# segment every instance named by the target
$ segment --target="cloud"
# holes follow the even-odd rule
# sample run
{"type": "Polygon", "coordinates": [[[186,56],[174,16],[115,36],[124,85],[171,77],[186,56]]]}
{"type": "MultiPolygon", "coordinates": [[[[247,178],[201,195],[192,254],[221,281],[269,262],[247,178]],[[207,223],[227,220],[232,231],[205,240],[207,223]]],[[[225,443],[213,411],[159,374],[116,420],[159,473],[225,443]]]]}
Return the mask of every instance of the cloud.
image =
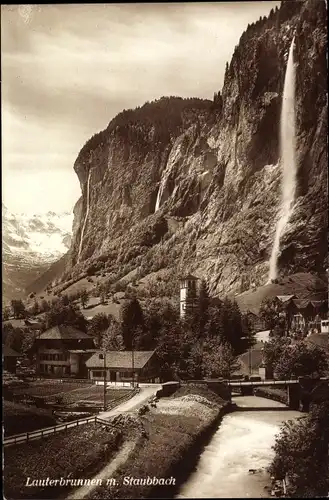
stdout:
{"type": "MultiPolygon", "coordinates": [[[[230,58],[246,25],[269,13],[270,9],[280,2],[258,2],[123,4],[85,4],[30,6],[1,6],[3,132],[3,166],[6,172],[6,180],[18,174],[36,176],[36,172],[57,171],[68,181],[70,172],[74,183],[73,163],[80,149],[90,136],[101,129],[120,111],[165,95],[193,96],[210,98],[222,86],[225,64],[230,58]]],[[[50,193],[52,186],[50,180],[44,179],[44,190],[50,193]]],[[[58,200],[59,204],[69,204],[68,200],[58,200]]],[[[26,204],[35,202],[26,196],[26,204]]],[[[75,200],[70,200],[71,207],[75,200]]]]}

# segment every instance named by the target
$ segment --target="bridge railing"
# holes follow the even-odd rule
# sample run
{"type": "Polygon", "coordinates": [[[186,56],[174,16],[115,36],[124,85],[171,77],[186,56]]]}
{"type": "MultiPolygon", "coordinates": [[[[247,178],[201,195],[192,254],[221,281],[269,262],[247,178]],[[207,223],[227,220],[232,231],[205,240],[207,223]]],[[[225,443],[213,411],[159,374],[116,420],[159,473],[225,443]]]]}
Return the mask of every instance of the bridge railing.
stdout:
{"type": "Polygon", "coordinates": [[[283,386],[295,384],[299,384],[299,380],[291,379],[289,380],[272,380],[250,381],[238,381],[234,380],[235,381],[228,380],[223,382],[232,387],[241,387],[246,386],[244,387],[257,386],[269,386],[278,385],[283,386]]]}

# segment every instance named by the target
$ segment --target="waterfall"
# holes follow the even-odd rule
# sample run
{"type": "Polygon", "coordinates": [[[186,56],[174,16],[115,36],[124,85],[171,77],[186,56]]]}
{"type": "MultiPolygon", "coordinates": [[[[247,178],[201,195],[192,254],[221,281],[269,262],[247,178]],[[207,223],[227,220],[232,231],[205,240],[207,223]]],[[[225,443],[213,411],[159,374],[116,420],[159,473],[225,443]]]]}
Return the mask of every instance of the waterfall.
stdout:
{"type": "Polygon", "coordinates": [[[161,181],[161,183],[158,190],[156,202],[155,207],[155,213],[160,207],[160,203],[163,192],[164,186],[164,185],[161,181]]]}
{"type": "Polygon", "coordinates": [[[282,173],[281,186],[281,205],[279,217],[276,227],[276,229],[270,262],[269,279],[269,283],[277,277],[278,271],[277,267],[280,250],[280,239],[292,214],[296,187],[296,175],[297,167],[295,155],[295,74],[293,57],[294,37],[290,47],[285,76],[280,127],[280,152],[282,173]]]}
{"type": "Polygon", "coordinates": [[[90,186],[91,174],[92,170],[90,168],[87,181],[87,203],[85,216],[81,232],[79,248],[78,254],[78,258],[77,263],[80,259],[80,255],[82,250],[83,238],[88,217],[90,204],[90,186]]]}
{"type": "Polygon", "coordinates": [[[167,181],[170,173],[170,168],[167,172],[167,170],[163,173],[160,184],[159,189],[157,195],[156,203],[155,208],[155,212],[160,208],[161,200],[163,196],[164,190],[166,186],[167,181]]]}

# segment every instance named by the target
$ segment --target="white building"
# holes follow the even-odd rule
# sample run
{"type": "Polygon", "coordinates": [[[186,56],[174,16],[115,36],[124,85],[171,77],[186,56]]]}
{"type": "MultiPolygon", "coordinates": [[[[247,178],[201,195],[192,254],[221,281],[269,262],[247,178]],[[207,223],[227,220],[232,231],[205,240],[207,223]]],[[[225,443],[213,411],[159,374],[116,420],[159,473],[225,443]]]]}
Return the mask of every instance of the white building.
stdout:
{"type": "Polygon", "coordinates": [[[191,311],[196,306],[197,300],[197,284],[198,278],[190,274],[181,278],[180,283],[180,317],[183,318],[185,317],[187,312],[191,311]]]}

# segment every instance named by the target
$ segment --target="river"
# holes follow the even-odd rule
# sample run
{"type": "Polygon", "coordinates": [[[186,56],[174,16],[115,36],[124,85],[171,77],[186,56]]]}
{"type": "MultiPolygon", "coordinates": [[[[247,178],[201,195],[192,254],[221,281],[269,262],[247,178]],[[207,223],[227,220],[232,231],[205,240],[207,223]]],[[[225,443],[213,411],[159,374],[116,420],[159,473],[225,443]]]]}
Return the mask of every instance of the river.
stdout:
{"type": "Polygon", "coordinates": [[[286,409],[285,405],[271,400],[253,396],[239,396],[231,398],[239,407],[243,407],[244,411],[238,411],[225,415],[218,428],[208,445],[204,449],[197,464],[196,469],[182,486],[176,498],[269,498],[270,494],[264,487],[270,485],[270,479],[266,469],[269,465],[274,455],[272,448],[273,444],[283,422],[302,416],[299,412],[286,409]],[[273,411],[253,410],[264,407],[273,407],[273,411]],[[262,469],[261,471],[253,474],[248,469],[262,469]],[[254,409],[249,412],[246,407],[254,409]]]}

